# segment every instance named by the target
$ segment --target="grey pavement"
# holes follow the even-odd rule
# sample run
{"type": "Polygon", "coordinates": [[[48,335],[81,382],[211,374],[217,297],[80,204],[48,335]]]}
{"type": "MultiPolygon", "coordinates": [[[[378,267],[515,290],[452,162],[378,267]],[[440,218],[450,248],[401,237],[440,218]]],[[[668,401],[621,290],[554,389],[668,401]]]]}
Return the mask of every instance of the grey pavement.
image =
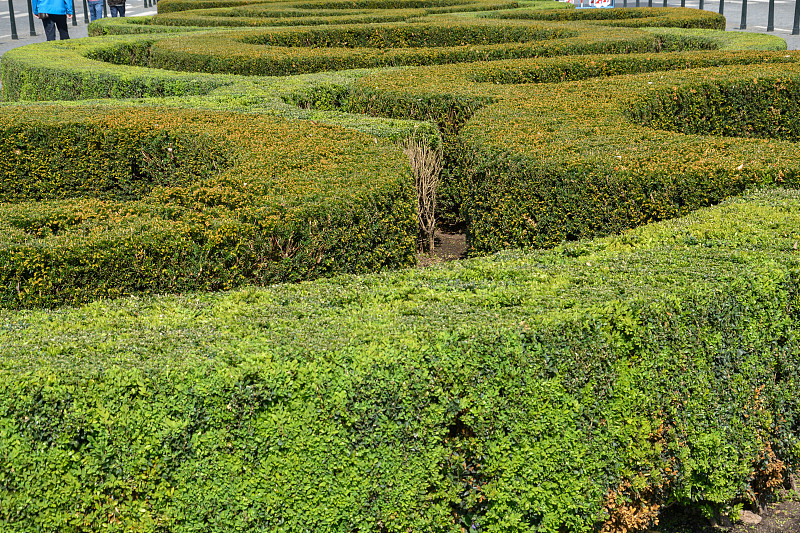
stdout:
{"type": "MultiPolygon", "coordinates": [[[[742,22],[742,0],[730,1],[724,0],[723,9],[723,14],[726,18],[727,24],[726,29],[730,31],[743,31],[763,33],[767,33],[769,18],[769,1],[760,0],[755,2],[747,1],[746,30],[740,30],[742,22]]],[[[794,15],[796,4],[796,0],[775,0],[774,5],[773,31],[769,32],[770,35],[775,35],[784,39],[787,43],[787,48],[791,50],[800,49],[800,35],[791,35],[794,23],[794,15]]],[[[720,0],[715,0],[704,3],[704,9],[711,11],[719,12],[720,0]]]]}
{"type": "MultiPolygon", "coordinates": [[[[12,39],[11,27],[9,13],[9,0],[0,0],[0,55],[13,48],[24,45],[46,41],[41,21],[37,17],[33,19],[33,29],[36,35],[32,36],[27,4],[25,0],[12,0],[15,14],[16,28],[18,39],[12,39]]],[[[83,0],[74,0],[76,16],[72,20],[68,21],[70,38],[76,38],[87,37],[88,18],[85,14],[83,0]]],[[[144,0],[129,0],[126,4],[126,16],[148,16],[155,15],[157,11],[154,0],[152,7],[144,7],[144,0]]]]}

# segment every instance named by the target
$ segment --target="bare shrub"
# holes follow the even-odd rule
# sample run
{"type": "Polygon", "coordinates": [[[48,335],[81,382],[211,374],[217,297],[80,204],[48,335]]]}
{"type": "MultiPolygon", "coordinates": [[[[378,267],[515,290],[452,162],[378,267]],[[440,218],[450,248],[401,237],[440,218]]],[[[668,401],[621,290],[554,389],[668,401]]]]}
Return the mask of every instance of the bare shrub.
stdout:
{"type": "Polygon", "coordinates": [[[421,239],[420,240],[419,251],[433,253],[434,249],[434,238],[436,222],[436,198],[439,179],[442,167],[442,148],[433,148],[427,143],[417,138],[412,137],[405,142],[404,152],[409,158],[416,185],[418,209],[418,220],[421,239]]]}

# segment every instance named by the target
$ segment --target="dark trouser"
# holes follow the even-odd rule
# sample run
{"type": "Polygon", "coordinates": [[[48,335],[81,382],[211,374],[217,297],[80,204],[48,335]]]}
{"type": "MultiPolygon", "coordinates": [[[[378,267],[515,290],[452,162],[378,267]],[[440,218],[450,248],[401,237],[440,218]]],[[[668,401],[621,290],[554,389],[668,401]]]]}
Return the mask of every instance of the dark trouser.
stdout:
{"type": "Polygon", "coordinates": [[[125,4],[118,6],[109,6],[110,12],[112,17],[125,17],[125,4]]]}
{"type": "Polygon", "coordinates": [[[67,20],[67,15],[50,14],[47,18],[42,19],[43,26],[47,41],[51,41],[55,40],[56,28],[58,29],[60,40],[64,40],[69,39],[67,20]]]}

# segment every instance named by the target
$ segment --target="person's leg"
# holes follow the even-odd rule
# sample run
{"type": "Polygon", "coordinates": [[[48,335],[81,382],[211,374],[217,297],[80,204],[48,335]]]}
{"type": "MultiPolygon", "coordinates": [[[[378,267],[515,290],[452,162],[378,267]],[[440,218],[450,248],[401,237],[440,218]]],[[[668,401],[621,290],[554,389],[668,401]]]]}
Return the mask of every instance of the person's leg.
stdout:
{"type": "Polygon", "coordinates": [[[122,17],[125,17],[125,10],[126,6],[124,4],[120,6],[119,5],[118,10],[120,15],[118,16],[122,17]]]}
{"type": "Polygon", "coordinates": [[[46,17],[48,18],[41,19],[43,26],[45,35],[47,41],[51,41],[55,40],[56,34],[56,29],[54,21],[51,17],[46,17]]]}
{"type": "Polygon", "coordinates": [[[53,15],[51,14],[49,18],[54,22],[58,30],[59,34],[59,40],[65,40],[70,39],[68,31],[67,18],[67,14],[61,15],[53,15]]]}
{"type": "Polygon", "coordinates": [[[103,6],[102,2],[88,2],[89,11],[90,17],[90,21],[92,22],[100,18],[103,18],[103,6]]]}
{"type": "Polygon", "coordinates": [[[117,17],[118,15],[118,7],[116,6],[109,6],[110,8],[111,17],[117,17]]]}

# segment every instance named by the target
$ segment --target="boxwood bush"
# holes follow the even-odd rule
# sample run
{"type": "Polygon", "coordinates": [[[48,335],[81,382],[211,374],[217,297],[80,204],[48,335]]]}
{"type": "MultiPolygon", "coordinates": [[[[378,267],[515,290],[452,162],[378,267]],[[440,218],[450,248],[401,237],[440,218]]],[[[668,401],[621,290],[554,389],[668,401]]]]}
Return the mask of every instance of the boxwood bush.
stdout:
{"type": "Polygon", "coordinates": [[[511,3],[385,1],[292,3],[162,0],[155,20],[95,22],[92,33],[143,33],[33,46],[6,53],[2,62],[0,200],[0,529],[24,532],[453,531],[619,532],[650,527],[671,505],[687,505],[716,517],[767,498],[798,470],[798,258],[800,199],[794,190],[745,191],[763,186],[796,185],[797,54],[720,52],[719,15],[691,10],[594,11],[507,9],[511,3]],[[472,255],[514,246],[553,249],[507,252],[444,267],[271,285],[275,282],[411,265],[417,236],[410,168],[396,141],[421,134],[445,146],[444,217],[467,227],[472,255]],[[198,30],[225,21],[236,28],[198,30]]]}
{"type": "Polygon", "coordinates": [[[797,55],[793,53],[738,52],[686,54],[575,57],[419,68],[358,79],[351,94],[350,109],[380,115],[436,120],[449,135],[451,170],[444,191],[454,208],[449,217],[467,226],[473,253],[484,253],[517,246],[545,247],[680,215],[757,185],[797,185],[799,164],[794,155],[794,105],[797,83],[797,55]],[[724,65],[741,64],[734,71],[724,65]],[[554,93],[552,82],[561,82],[554,93]]]}
{"type": "Polygon", "coordinates": [[[181,3],[181,11],[169,11],[174,4],[170,4],[152,19],[152,23],[165,25],[217,27],[222,26],[295,26],[299,23],[305,25],[355,24],[360,25],[374,23],[409,21],[434,14],[481,12],[518,7],[517,2],[486,0],[464,1],[427,1],[346,3],[336,2],[294,2],[266,3],[186,10],[181,3]]]}
{"type": "Polygon", "coordinates": [[[413,264],[416,238],[413,194],[407,161],[395,144],[330,126],[293,123],[277,118],[158,109],[78,108],[56,114],[52,106],[0,108],[3,153],[10,154],[0,164],[0,220],[3,230],[0,242],[0,300],[4,306],[46,306],[135,293],[229,288],[245,281],[260,283],[306,278],[337,271],[365,271],[413,264]],[[370,166],[375,157],[383,164],[370,166]]]}
{"type": "Polygon", "coordinates": [[[514,21],[471,21],[453,20],[426,23],[378,26],[353,26],[294,29],[251,30],[226,33],[201,33],[160,39],[153,42],[146,57],[148,66],[180,71],[225,73],[243,75],[284,75],[345,69],[472,62],[523,57],[541,57],[593,53],[623,53],[713,49],[714,43],[707,39],[668,35],[656,39],[650,32],[600,28],[596,26],[540,23],[536,25],[514,21]]]}
{"type": "Polygon", "coordinates": [[[800,200],[796,192],[772,190],[613,237],[527,254],[511,252],[443,267],[212,294],[103,300],[78,308],[0,313],[2,352],[0,359],[0,523],[13,531],[304,531],[500,531],[583,532],[646,528],[662,508],[681,503],[724,514],[726,505],[763,497],[768,488],[780,486],[800,458],[798,303],[800,200]]]}
{"type": "Polygon", "coordinates": [[[598,24],[609,25],[620,27],[669,27],[714,29],[725,30],[726,20],[723,15],[701,10],[688,10],[681,8],[651,8],[625,8],[580,10],[526,10],[522,9],[481,14],[486,18],[516,19],[550,21],[568,21],[572,20],[593,21],[598,24]]]}
{"type": "MultiPolygon", "coordinates": [[[[4,121],[8,153],[20,154],[4,161],[8,220],[15,221],[8,229],[3,305],[15,306],[55,305],[139,292],[229,288],[245,281],[260,283],[345,271],[407,265],[412,259],[414,237],[410,229],[414,205],[410,203],[408,174],[360,146],[370,142],[345,140],[341,149],[353,159],[334,157],[335,167],[321,171],[279,165],[276,175],[264,176],[281,150],[232,141],[231,133],[198,135],[198,131],[148,136],[140,129],[175,121],[156,121],[161,112],[141,111],[146,120],[131,138],[107,121],[118,113],[107,100],[92,125],[83,125],[85,109],[59,110],[54,119],[60,126],[36,123],[54,109],[7,107],[4,121]],[[377,156],[375,175],[393,174],[367,186],[362,175],[326,207],[321,198],[348,182],[340,177],[368,168],[377,156]],[[275,185],[285,171],[314,186],[291,186],[275,194],[275,185]],[[167,150],[180,139],[179,154],[190,159],[175,167],[167,150]],[[221,170],[218,154],[231,154],[231,167],[221,170]],[[264,194],[241,188],[268,182],[264,194]],[[221,184],[225,190],[208,195],[201,191],[221,184]],[[396,207],[391,213],[379,214],[387,205],[396,207]],[[379,236],[381,224],[393,229],[379,236]],[[87,214],[71,217],[70,210],[87,214]]],[[[136,103],[212,109],[241,109],[293,117],[318,117],[292,107],[311,93],[314,105],[326,99],[321,94],[339,95],[330,100],[348,111],[375,112],[360,105],[367,98],[371,105],[386,100],[377,84],[373,96],[352,92],[352,85],[369,73],[354,74],[339,84],[282,82],[273,79],[201,74],[197,70],[231,70],[253,74],[344,68],[394,62],[450,62],[494,56],[575,54],[590,51],[664,51],[670,49],[714,48],[713,38],[664,34],[656,39],[648,32],[582,26],[578,23],[534,25],[524,21],[471,20],[443,17],[404,25],[344,26],[115,37],[96,42],[40,46],[9,52],[2,63],[3,90],[7,99],[150,98],[136,103]],[[154,70],[153,65],[194,71],[184,74],[154,70]],[[270,56],[258,57],[266,49],[282,55],[281,62],[270,56]]],[[[440,203],[469,221],[473,251],[486,251],[513,242],[510,231],[498,223],[499,237],[485,245],[479,209],[466,201],[476,187],[473,154],[461,138],[455,144],[463,150],[448,160],[464,163],[449,169],[451,196],[440,203]]],[[[392,104],[392,117],[432,120],[454,135],[468,117],[491,102],[507,101],[491,91],[473,98],[445,93],[439,98],[440,116],[416,116],[416,109],[431,106],[418,99],[392,104]]],[[[367,132],[383,128],[380,136],[396,140],[409,133],[410,125],[384,125],[330,110],[322,118],[367,132]]],[[[240,130],[273,139],[285,135],[284,125],[267,120],[274,133],[252,133],[252,120],[244,117],[240,130]]],[[[318,143],[310,142],[298,161],[321,149],[318,143]]],[[[299,139],[307,126],[299,126],[286,139],[299,139]]],[[[557,235],[536,242],[549,246],[564,235],[557,235]]],[[[236,117],[215,115],[212,120],[237,122],[236,117]]],[[[431,130],[414,124],[415,135],[431,130]]],[[[318,139],[333,141],[332,129],[318,139]]],[[[313,125],[307,134],[314,139],[319,127],[313,125]]],[[[683,11],[669,15],[679,21],[683,11]]],[[[619,229],[613,225],[595,232],[619,229]]]]}

